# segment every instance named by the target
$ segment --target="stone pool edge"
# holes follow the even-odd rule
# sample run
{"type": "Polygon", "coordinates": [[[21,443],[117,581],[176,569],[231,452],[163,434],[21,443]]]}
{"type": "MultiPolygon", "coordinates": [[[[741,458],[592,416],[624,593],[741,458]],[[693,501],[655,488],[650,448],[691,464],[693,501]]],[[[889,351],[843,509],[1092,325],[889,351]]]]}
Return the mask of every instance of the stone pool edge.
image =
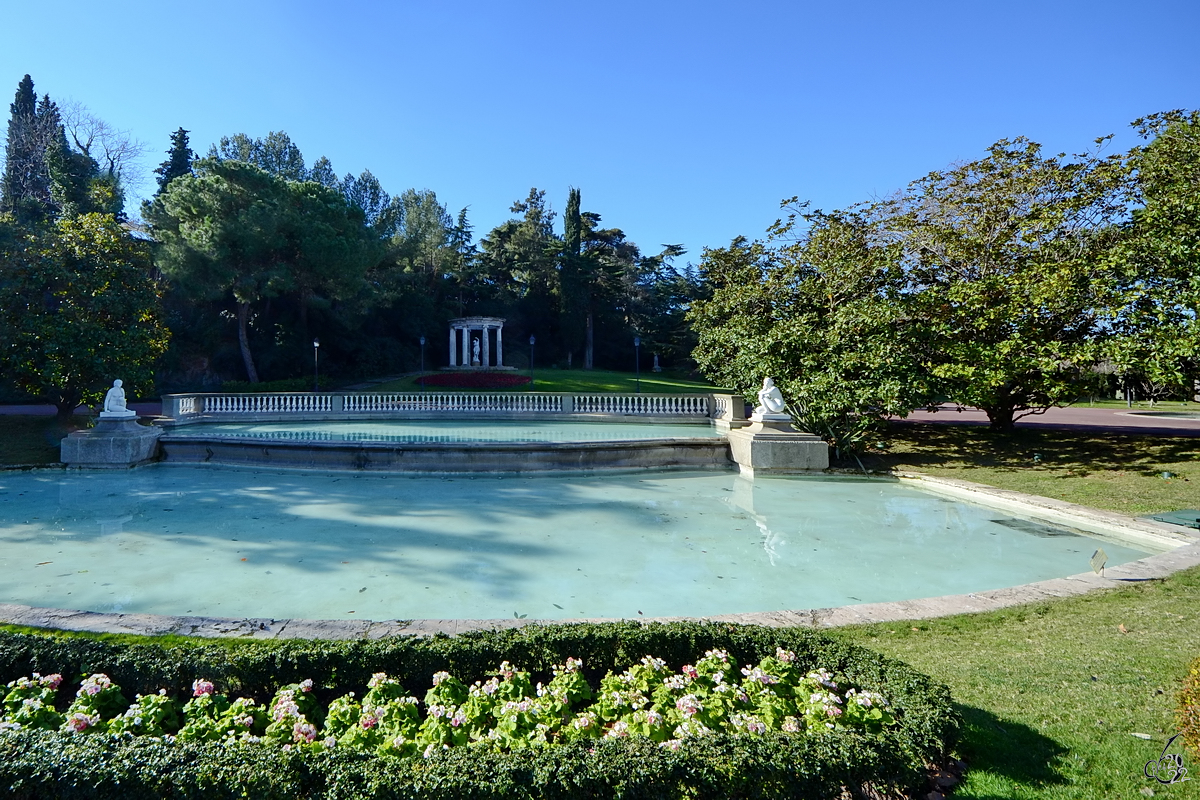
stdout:
{"type": "MultiPolygon", "coordinates": [[[[941,478],[903,471],[889,476],[995,507],[1000,507],[1060,522],[1074,519],[1144,543],[1152,539],[1169,550],[1095,573],[1090,572],[982,592],[827,608],[743,613],[697,617],[637,618],[642,622],[709,621],[780,627],[830,628],[846,625],[924,619],[993,610],[1056,598],[1070,597],[1163,577],[1200,564],[1200,535],[1187,528],[956,479],[941,478]]],[[[456,634],[472,631],[521,627],[528,624],[563,624],[620,621],[612,618],[585,618],[565,620],[519,619],[435,619],[386,621],[243,618],[106,613],[0,603],[0,623],[68,631],[156,636],[176,635],[206,638],[307,639],[376,639],[390,636],[456,634]]]]}

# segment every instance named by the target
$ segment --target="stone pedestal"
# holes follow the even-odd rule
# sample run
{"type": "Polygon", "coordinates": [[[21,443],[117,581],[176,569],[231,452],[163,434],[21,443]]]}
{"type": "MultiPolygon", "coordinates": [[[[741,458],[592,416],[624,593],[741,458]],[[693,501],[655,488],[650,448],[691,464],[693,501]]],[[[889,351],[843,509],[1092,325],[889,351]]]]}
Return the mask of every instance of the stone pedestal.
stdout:
{"type": "Polygon", "coordinates": [[[742,474],[753,477],[757,474],[795,474],[827,469],[829,465],[828,445],[818,436],[795,430],[789,415],[778,413],[756,413],[751,416],[751,423],[748,427],[729,430],[728,435],[732,455],[742,474]]]}
{"type": "Polygon", "coordinates": [[[94,468],[126,468],[158,459],[158,439],[162,432],[160,428],[138,425],[136,412],[103,412],[94,428],[72,433],[62,441],[60,458],[67,466],[94,468]]]}

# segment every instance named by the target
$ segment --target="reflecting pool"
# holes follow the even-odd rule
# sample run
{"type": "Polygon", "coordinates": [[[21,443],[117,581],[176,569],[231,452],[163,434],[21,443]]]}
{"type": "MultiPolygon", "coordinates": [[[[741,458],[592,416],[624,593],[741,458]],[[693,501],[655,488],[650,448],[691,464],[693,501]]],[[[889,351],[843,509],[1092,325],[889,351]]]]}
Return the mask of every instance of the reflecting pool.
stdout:
{"type": "Polygon", "coordinates": [[[893,480],[817,477],[759,478],[752,482],[731,472],[651,472],[524,477],[412,476],[224,470],[162,465],[126,472],[0,472],[0,602],[99,611],[249,617],[346,619],[664,617],[823,607],[981,591],[1083,572],[1097,546],[1104,545],[1110,566],[1143,557],[1147,552],[1086,534],[945,498],[893,480]]]}

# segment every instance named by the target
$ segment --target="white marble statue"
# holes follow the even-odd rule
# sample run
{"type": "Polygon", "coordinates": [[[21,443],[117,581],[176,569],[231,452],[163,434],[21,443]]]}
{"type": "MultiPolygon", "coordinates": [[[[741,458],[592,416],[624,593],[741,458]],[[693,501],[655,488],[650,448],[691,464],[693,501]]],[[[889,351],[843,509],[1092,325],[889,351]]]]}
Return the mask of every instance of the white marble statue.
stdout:
{"type": "Polygon", "coordinates": [[[472,338],[472,353],[473,357],[472,364],[480,364],[481,360],[480,351],[481,347],[479,338],[472,338]]]}
{"type": "Polygon", "coordinates": [[[103,409],[99,415],[103,418],[132,418],[137,416],[135,412],[127,408],[125,391],[121,379],[116,379],[104,398],[103,409]]]}
{"type": "Polygon", "coordinates": [[[779,389],[775,385],[772,378],[765,377],[762,388],[757,393],[759,404],[754,413],[760,416],[768,414],[780,414],[785,412],[785,402],[779,389]]]}
{"type": "Polygon", "coordinates": [[[104,411],[109,412],[124,412],[128,410],[126,404],[126,397],[123,388],[123,382],[119,379],[113,381],[113,386],[107,392],[104,403],[104,411]]]}

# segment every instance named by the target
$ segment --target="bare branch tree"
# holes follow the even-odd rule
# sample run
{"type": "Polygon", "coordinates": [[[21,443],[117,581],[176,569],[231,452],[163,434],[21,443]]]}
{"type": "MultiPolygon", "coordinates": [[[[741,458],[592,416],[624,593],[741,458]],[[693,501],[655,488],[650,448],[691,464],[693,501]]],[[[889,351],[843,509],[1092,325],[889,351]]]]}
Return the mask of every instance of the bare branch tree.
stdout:
{"type": "Polygon", "coordinates": [[[77,101],[67,101],[61,105],[62,121],[67,137],[78,150],[96,161],[102,173],[121,179],[124,184],[133,188],[141,185],[145,177],[145,169],[141,159],[151,150],[148,144],[134,137],[131,132],[116,128],[90,111],[85,105],[77,101]]]}

